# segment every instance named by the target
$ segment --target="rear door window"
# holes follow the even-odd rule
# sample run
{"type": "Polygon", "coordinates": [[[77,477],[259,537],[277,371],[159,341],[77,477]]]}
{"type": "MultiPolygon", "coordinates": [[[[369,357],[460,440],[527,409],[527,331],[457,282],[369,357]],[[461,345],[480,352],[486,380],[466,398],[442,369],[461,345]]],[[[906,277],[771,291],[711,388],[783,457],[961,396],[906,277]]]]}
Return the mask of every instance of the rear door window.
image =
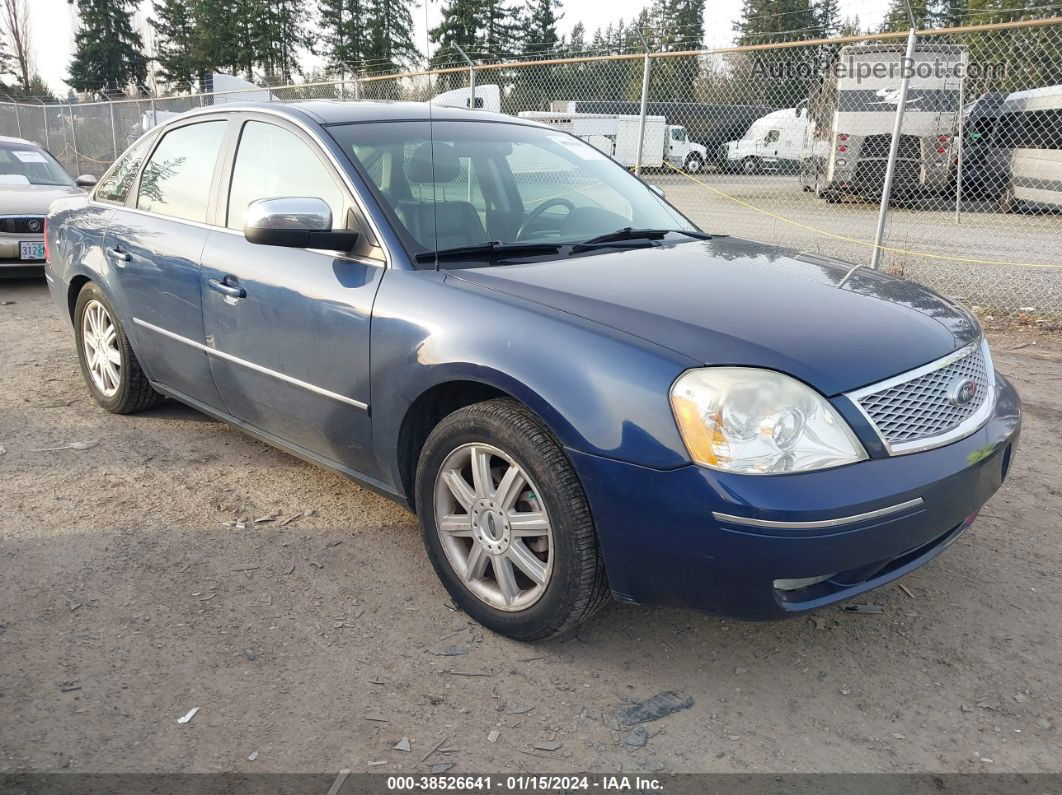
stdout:
{"type": "Polygon", "coordinates": [[[183,126],[165,134],[145,167],[141,177],[136,208],[180,219],[202,222],[206,220],[211,185],[227,122],[222,119],[183,126]]]}

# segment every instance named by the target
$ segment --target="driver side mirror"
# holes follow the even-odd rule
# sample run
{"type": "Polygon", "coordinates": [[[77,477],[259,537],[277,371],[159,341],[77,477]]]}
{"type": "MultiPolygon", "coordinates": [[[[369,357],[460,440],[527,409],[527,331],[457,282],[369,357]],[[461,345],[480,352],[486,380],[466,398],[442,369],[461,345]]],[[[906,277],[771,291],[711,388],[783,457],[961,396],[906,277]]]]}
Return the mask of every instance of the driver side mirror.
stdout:
{"type": "Polygon", "coordinates": [[[665,198],[666,196],[664,188],[660,186],[655,184],[649,185],[650,189],[660,197],[665,198]]]}
{"type": "Polygon", "coordinates": [[[244,218],[244,237],[253,244],[300,248],[313,248],[340,251],[350,251],[360,236],[357,232],[349,230],[332,230],[332,210],[324,200],[314,197],[281,197],[255,200],[248,205],[244,218]]]}
{"type": "Polygon", "coordinates": [[[85,188],[91,188],[97,184],[97,179],[94,175],[86,174],[77,176],[75,183],[78,187],[85,188]]]}

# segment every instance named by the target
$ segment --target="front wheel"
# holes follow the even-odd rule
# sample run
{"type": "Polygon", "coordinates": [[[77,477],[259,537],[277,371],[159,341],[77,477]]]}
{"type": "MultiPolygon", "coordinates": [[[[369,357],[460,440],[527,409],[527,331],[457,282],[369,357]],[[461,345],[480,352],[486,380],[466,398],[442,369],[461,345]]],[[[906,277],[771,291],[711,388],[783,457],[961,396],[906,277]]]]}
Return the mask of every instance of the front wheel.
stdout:
{"type": "Polygon", "coordinates": [[[461,409],[447,416],[432,432],[423,449],[416,474],[416,506],[428,555],[447,591],[467,613],[489,629],[519,640],[536,641],[562,634],[590,616],[606,600],[608,589],[590,510],[578,478],[554,437],[535,415],[511,399],[496,399],[461,409]]]}
{"type": "Polygon", "coordinates": [[[131,413],[149,408],[162,400],[162,396],[152,388],[141,368],[114,309],[96,285],[88,282],[79,293],[74,310],[75,339],[82,372],[91,394],[98,404],[111,413],[122,414],[131,413]]]}
{"type": "Polygon", "coordinates": [[[744,174],[748,175],[757,174],[762,171],[762,163],[758,157],[746,157],[741,163],[741,169],[744,174]]]}
{"type": "Polygon", "coordinates": [[[694,174],[699,173],[704,169],[704,161],[701,155],[695,152],[688,155],[684,164],[686,172],[694,174]]]}

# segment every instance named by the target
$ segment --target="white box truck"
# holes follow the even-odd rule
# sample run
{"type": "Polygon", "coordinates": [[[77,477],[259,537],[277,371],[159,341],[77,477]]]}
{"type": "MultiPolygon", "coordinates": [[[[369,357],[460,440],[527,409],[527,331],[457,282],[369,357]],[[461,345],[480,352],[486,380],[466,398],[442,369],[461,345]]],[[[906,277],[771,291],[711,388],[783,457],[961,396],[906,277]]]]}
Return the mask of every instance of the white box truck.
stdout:
{"type": "MultiPolygon", "coordinates": [[[[576,136],[589,143],[625,166],[632,167],[637,164],[638,135],[641,122],[639,115],[524,111],[519,116],[552,126],[576,136]]],[[[668,125],[664,116],[646,116],[641,162],[642,168],[660,168],[666,162],[682,167],[691,160],[691,153],[702,163],[706,160],[706,151],[703,146],[689,141],[685,128],[678,125],[668,125]]]]}

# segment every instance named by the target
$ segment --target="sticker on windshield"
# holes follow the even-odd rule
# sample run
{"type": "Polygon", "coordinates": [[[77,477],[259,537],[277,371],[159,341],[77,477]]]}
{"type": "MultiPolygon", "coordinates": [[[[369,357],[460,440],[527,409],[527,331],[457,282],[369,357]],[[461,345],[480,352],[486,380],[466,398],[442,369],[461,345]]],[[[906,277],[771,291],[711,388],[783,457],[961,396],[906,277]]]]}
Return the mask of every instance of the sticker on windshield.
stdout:
{"type": "Polygon", "coordinates": [[[573,137],[566,135],[549,135],[550,140],[566,148],[574,154],[585,160],[592,160],[605,159],[605,155],[593,146],[573,137]]]}
{"type": "Polygon", "coordinates": [[[31,150],[13,150],[12,154],[22,162],[25,163],[46,163],[48,162],[42,153],[31,150]]]}

